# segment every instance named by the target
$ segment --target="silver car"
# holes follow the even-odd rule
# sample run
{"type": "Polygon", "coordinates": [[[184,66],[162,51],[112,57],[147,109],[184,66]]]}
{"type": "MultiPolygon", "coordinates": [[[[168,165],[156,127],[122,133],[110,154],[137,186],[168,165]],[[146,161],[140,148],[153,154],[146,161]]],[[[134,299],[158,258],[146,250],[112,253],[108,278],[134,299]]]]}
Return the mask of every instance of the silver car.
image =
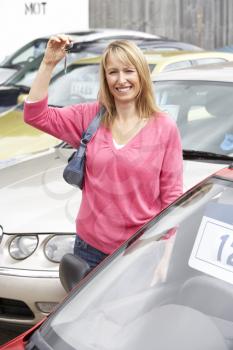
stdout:
{"type": "MultiPolygon", "coordinates": [[[[89,350],[188,350],[232,350],[233,346],[232,310],[233,292],[233,265],[232,252],[233,230],[233,168],[226,168],[206,179],[182,196],[137,232],[77,285],[68,296],[51,315],[39,324],[2,347],[1,350],[72,350],[76,349],[89,350]]],[[[77,264],[72,264],[77,272],[77,264]]]]}
{"type": "MultiPolygon", "coordinates": [[[[30,325],[35,323],[52,310],[55,305],[65,296],[65,291],[60,283],[58,273],[59,261],[64,254],[72,251],[75,234],[75,217],[80,205],[81,191],[74,189],[63,181],[62,173],[68,157],[73,150],[63,144],[57,147],[5,168],[0,171],[0,223],[2,230],[0,250],[0,321],[30,325]]],[[[168,111],[176,121],[180,130],[184,149],[184,177],[185,189],[190,188],[209,174],[222,167],[222,163],[232,163],[232,145],[226,134],[231,134],[232,118],[224,114],[232,111],[230,95],[233,91],[233,64],[214,66],[205,66],[194,69],[165,73],[155,81],[156,97],[161,108],[168,111]],[[205,106],[209,91],[213,94],[212,103],[221,106],[218,116],[210,112],[205,106]]]]}
{"type": "Polygon", "coordinates": [[[176,122],[180,131],[182,142],[185,163],[184,170],[184,175],[186,188],[188,188],[194,183],[208,175],[213,171],[217,171],[224,164],[230,164],[233,160],[233,101],[232,97],[233,89],[233,64],[231,63],[222,63],[199,66],[193,68],[185,69],[163,73],[153,78],[155,93],[157,102],[161,109],[169,113],[176,122]]]}
{"type": "Polygon", "coordinates": [[[62,171],[66,162],[66,151],[70,154],[70,150],[56,148],[39,154],[28,160],[5,168],[0,170],[0,284],[0,321],[28,325],[34,324],[51,311],[54,307],[66,294],[59,281],[58,268],[59,262],[63,254],[67,252],[72,252],[75,235],[75,217],[78,210],[81,197],[81,191],[75,190],[62,179],[62,171]]]}
{"type": "MultiPolygon", "coordinates": [[[[31,62],[42,55],[43,55],[48,41],[51,35],[47,35],[45,36],[36,38],[28,43],[17,50],[0,62],[0,84],[2,84],[10,81],[12,77],[22,70],[26,66],[31,62]]],[[[83,31],[71,32],[66,33],[79,43],[92,43],[101,40],[113,40],[117,38],[129,39],[154,40],[162,39],[163,37],[140,31],[129,30],[119,29],[97,28],[83,31]]]]}

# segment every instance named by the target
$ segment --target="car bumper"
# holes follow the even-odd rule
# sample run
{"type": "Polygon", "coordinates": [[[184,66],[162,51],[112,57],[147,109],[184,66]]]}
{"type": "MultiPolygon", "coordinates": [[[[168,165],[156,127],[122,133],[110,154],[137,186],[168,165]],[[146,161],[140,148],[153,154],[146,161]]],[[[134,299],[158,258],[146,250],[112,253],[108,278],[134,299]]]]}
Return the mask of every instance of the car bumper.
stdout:
{"type": "Polygon", "coordinates": [[[59,277],[48,277],[20,276],[19,270],[15,276],[13,269],[9,269],[7,274],[6,268],[3,275],[0,271],[0,323],[5,322],[9,324],[13,324],[29,326],[33,325],[42,319],[65,297],[66,293],[60,282],[59,277]]]}

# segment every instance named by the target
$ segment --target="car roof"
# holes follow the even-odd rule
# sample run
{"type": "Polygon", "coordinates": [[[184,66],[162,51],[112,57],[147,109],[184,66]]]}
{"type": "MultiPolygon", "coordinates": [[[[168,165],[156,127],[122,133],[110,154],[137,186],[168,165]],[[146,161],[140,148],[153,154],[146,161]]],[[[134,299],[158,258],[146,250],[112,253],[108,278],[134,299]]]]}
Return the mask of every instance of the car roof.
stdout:
{"type": "MultiPolygon", "coordinates": [[[[178,55],[182,55],[182,51],[168,51],[170,52],[162,51],[157,51],[153,53],[145,53],[145,56],[148,62],[151,63],[155,62],[160,59],[165,57],[165,58],[178,55]]],[[[77,62],[79,64],[86,63],[84,64],[88,63],[92,64],[93,63],[99,63],[101,59],[102,56],[100,55],[96,55],[92,57],[85,57],[78,59],[75,63],[77,62]]]]}
{"type": "Polygon", "coordinates": [[[210,81],[229,82],[233,82],[233,62],[222,62],[220,63],[214,63],[210,64],[200,65],[193,67],[177,70],[161,73],[159,75],[152,77],[153,81],[175,81],[173,80],[180,81],[188,80],[199,81],[210,81]]]}
{"type": "MultiPolygon", "coordinates": [[[[64,32],[68,35],[78,38],[83,42],[88,41],[93,41],[103,39],[113,38],[120,37],[134,37],[140,39],[161,39],[165,37],[141,31],[120,29],[102,28],[95,28],[97,29],[92,29],[80,31],[64,32]]],[[[52,34],[51,34],[36,38],[35,40],[42,39],[48,39],[50,38],[52,34]]]]}
{"type": "Polygon", "coordinates": [[[164,50],[168,50],[197,51],[204,51],[204,49],[198,46],[192,44],[175,40],[167,39],[169,38],[165,38],[163,39],[159,39],[155,40],[151,39],[146,39],[140,43],[138,43],[138,45],[141,49],[146,50],[154,50],[158,48],[158,47],[163,49],[164,50]]]}
{"type": "MultiPolygon", "coordinates": [[[[98,42],[102,40],[113,40],[117,38],[128,39],[143,40],[147,39],[148,40],[153,40],[162,39],[163,37],[156,35],[140,31],[129,30],[121,29],[108,29],[110,28],[104,29],[98,28],[96,29],[91,29],[80,31],[65,32],[65,34],[69,35],[73,41],[84,43],[90,43],[98,42]]],[[[3,63],[5,65],[26,49],[31,46],[37,43],[44,42],[46,43],[52,35],[57,35],[54,33],[35,38],[29,41],[19,48],[12,53],[3,63]]]]}
{"type": "Polygon", "coordinates": [[[123,35],[112,36],[100,37],[99,38],[92,36],[82,37],[81,41],[79,37],[72,36],[73,41],[71,52],[75,52],[77,50],[83,49],[88,47],[92,48],[92,45],[100,45],[102,44],[104,48],[110,41],[120,39],[125,39],[132,40],[144,51],[148,51],[148,54],[158,50],[166,51],[170,51],[172,52],[177,50],[184,51],[197,51],[202,53],[203,49],[197,46],[191,44],[165,38],[140,38],[131,36],[123,35]]]}
{"type": "MultiPolygon", "coordinates": [[[[159,61],[163,59],[169,58],[177,55],[178,56],[182,55],[182,51],[168,51],[170,52],[162,51],[156,51],[155,53],[151,53],[149,54],[145,53],[145,56],[148,63],[149,64],[157,63],[159,61]]],[[[99,64],[101,60],[102,55],[98,55],[91,57],[87,57],[81,58],[70,64],[70,66],[75,65],[80,65],[95,64],[99,64]]]]}
{"type": "Polygon", "coordinates": [[[87,31],[83,31],[70,33],[71,34],[79,36],[82,36],[83,39],[94,40],[102,39],[111,37],[121,37],[130,36],[137,38],[142,38],[155,39],[164,38],[161,36],[152,34],[141,31],[132,30],[124,29],[104,28],[98,28],[94,29],[91,29],[87,31]]]}
{"type": "MultiPolygon", "coordinates": [[[[155,64],[161,61],[166,62],[166,64],[172,62],[176,62],[186,60],[198,59],[203,58],[225,58],[233,61],[233,54],[229,53],[214,52],[216,51],[210,52],[185,52],[177,50],[178,51],[158,51],[147,53],[149,52],[144,52],[144,54],[149,64],[155,64]]],[[[97,56],[86,58],[81,58],[71,64],[95,64],[99,63],[101,59],[101,55],[95,55],[97,56]]]]}
{"type": "Polygon", "coordinates": [[[150,63],[156,62],[162,59],[167,61],[167,63],[172,62],[187,60],[191,60],[205,58],[221,58],[225,59],[229,61],[233,61],[233,53],[229,53],[210,51],[197,52],[189,51],[189,52],[177,50],[178,51],[160,51],[150,52],[144,51],[144,54],[147,58],[148,62],[152,62],[150,63]]]}

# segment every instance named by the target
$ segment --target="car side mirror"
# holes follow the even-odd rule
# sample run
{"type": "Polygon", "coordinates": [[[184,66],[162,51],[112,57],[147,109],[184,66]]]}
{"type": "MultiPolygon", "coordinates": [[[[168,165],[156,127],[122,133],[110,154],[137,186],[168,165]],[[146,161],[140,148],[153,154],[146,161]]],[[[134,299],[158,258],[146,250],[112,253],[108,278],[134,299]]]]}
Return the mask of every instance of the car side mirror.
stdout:
{"type": "Polygon", "coordinates": [[[17,103],[20,104],[24,102],[28,95],[29,94],[22,93],[20,94],[19,95],[17,99],[17,103]]]}
{"type": "Polygon", "coordinates": [[[59,147],[59,146],[55,148],[55,152],[57,157],[58,157],[63,161],[64,161],[65,164],[67,164],[68,160],[71,155],[76,149],[72,148],[59,147]]]}
{"type": "Polygon", "coordinates": [[[59,268],[59,277],[62,285],[67,292],[71,291],[77,284],[80,280],[86,276],[91,269],[89,265],[86,261],[79,257],[69,253],[63,256],[60,263],[59,268]]]}

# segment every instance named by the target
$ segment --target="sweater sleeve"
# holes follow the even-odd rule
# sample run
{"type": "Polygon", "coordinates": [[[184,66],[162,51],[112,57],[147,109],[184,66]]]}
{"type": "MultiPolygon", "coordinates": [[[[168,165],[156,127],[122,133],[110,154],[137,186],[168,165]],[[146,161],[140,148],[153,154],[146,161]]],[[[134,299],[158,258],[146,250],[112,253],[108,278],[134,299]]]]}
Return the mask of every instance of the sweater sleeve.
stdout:
{"type": "Polygon", "coordinates": [[[177,125],[172,123],[166,148],[161,170],[160,177],[160,194],[162,209],[166,207],[179,197],[183,192],[183,162],[181,140],[177,125]]]}
{"type": "Polygon", "coordinates": [[[68,143],[75,148],[79,145],[82,134],[96,114],[98,110],[99,106],[98,102],[74,105],[66,107],[61,108],[48,106],[48,96],[42,100],[33,103],[29,102],[24,102],[24,121],[32,126],[36,128],[68,143]]]}

